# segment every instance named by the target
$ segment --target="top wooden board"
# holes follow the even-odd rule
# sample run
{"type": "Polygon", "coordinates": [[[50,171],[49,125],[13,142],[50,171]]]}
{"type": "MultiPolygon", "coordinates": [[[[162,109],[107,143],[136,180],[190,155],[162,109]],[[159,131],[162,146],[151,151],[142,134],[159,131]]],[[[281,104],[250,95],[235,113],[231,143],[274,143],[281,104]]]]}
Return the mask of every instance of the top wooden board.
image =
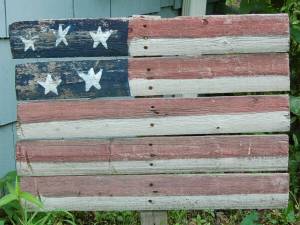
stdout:
{"type": "Polygon", "coordinates": [[[32,21],[18,22],[11,24],[9,30],[12,53],[14,58],[31,58],[40,57],[44,58],[59,57],[84,57],[107,56],[155,56],[216,54],[239,53],[274,52],[287,52],[289,47],[289,23],[287,14],[275,14],[271,15],[245,15],[241,16],[237,15],[192,17],[180,17],[169,19],[162,19],[155,17],[140,17],[116,19],[77,19],[32,21]]]}

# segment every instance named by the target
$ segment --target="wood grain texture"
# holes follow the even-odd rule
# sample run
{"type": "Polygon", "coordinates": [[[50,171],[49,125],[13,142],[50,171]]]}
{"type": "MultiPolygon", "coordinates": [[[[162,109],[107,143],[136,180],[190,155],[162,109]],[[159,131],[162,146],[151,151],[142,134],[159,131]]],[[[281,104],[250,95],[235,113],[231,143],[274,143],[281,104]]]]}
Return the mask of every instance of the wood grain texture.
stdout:
{"type": "Polygon", "coordinates": [[[147,118],[151,118],[175,116],[213,115],[218,115],[253,112],[258,113],[264,112],[289,111],[289,101],[287,95],[277,95],[269,96],[259,95],[257,96],[230,96],[194,98],[184,98],[180,99],[168,98],[150,98],[124,99],[120,100],[116,99],[108,100],[88,100],[48,101],[24,102],[18,103],[18,121],[21,123],[32,123],[54,121],[81,120],[84,119],[102,119],[147,118]]]}
{"type": "Polygon", "coordinates": [[[109,174],[136,174],[169,173],[211,172],[268,171],[286,171],[288,163],[288,135],[255,136],[251,135],[249,136],[202,136],[180,137],[156,137],[103,140],[51,141],[22,141],[17,143],[17,166],[18,174],[22,176],[86,175],[109,174]]]}
{"type": "Polygon", "coordinates": [[[36,58],[34,57],[43,58],[61,57],[92,56],[119,56],[128,55],[127,37],[128,35],[128,20],[124,19],[70,19],[68,20],[53,20],[31,21],[17,22],[10,25],[9,32],[11,46],[13,58],[36,58]],[[103,32],[110,30],[114,31],[108,39],[107,44],[108,48],[105,48],[101,43],[95,48],[93,48],[93,40],[89,32],[93,32],[96,33],[99,26],[101,26],[103,32]],[[64,29],[70,25],[69,33],[66,36],[68,46],[61,44],[55,47],[56,37],[53,31],[57,31],[61,23],[64,29]],[[35,52],[30,49],[24,52],[24,45],[21,40],[20,36],[30,39],[30,37],[38,36],[35,42],[35,52]]]}
{"type": "Polygon", "coordinates": [[[252,55],[246,54],[247,55],[219,56],[206,56],[194,58],[173,57],[129,59],[128,64],[126,59],[112,60],[93,60],[75,61],[41,62],[17,65],[16,70],[16,82],[17,98],[21,100],[76,98],[113,97],[130,95],[128,84],[128,75],[130,82],[131,94],[135,96],[177,94],[219,93],[265,91],[285,91],[289,90],[289,63],[287,54],[256,54],[252,55]],[[99,82],[101,86],[100,91],[93,86],[89,91],[85,90],[85,81],[79,76],[79,72],[87,73],[92,68],[96,74],[102,69],[102,76],[99,82]],[[45,94],[44,89],[38,82],[44,81],[49,73],[55,81],[61,78],[62,82],[57,87],[57,94],[52,92],[45,94]],[[180,85],[181,88],[176,88],[180,85]]]}
{"type": "Polygon", "coordinates": [[[93,140],[62,140],[22,141],[17,143],[16,150],[16,157],[17,161],[27,162],[90,162],[105,161],[109,162],[113,161],[150,160],[175,159],[193,159],[202,158],[206,159],[213,158],[246,157],[273,156],[288,156],[288,135],[231,135],[225,136],[221,135],[219,136],[196,136],[162,137],[126,138],[106,140],[105,139],[93,140]]]}
{"type": "Polygon", "coordinates": [[[116,161],[82,162],[29,162],[17,162],[17,171],[19,176],[53,176],[76,175],[103,175],[138,174],[172,174],[197,173],[238,172],[261,172],[272,171],[276,172],[280,171],[284,172],[287,171],[288,161],[288,156],[271,156],[263,157],[259,156],[257,157],[231,157],[221,158],[179,159],[156,160],[140,161],[116,161]]]}
{"type": "Polygon", "coordinates": [[[130,94],[128,83],[127,60],[125,59],[120,59],[116,60],[96,60],[74,61],[41,62],[16,65],[16,91],[18,100],[52,99],[81,98],[110,97],[125,96],[129,96],[130,94]],[[86,83],[84,79],[79,76],[79,73],[83,73],[87,74],[91,68],[97,73],[102,69],[102,75],[98,83],[100,84],[100,90],[93,85],[87,92],[86,87],[86,83]],[[45,94],[45,88],[38,83],[46,80],[48,74],[51,74],[53,80],[57,80],[61,79],[61,83],[57,87],[57,94],[52,92],[45,94]]]}
{"type": "Polygon", "coordinates": [[[71,197],[104,196],[108,196],[112,197],[117,196],[193,196],[248,194],[281,194],[288,193],[289,187],[289,179],[288,174],[281,173],[275,174],[223,174],[195,175],[191,174],[183,175],[126,175],[104,176],[60,176],[38,177],[22,177],[20,185],[23,191],[31,192],[31,193],[45,197],[71,197]]]}
{"type": "Polygon", "coordinates": [[[236,53],[275,52],[287,52],[289,47],[289,27],[288,16],[284,14],[278,14],[274,15],[254,15],[232,16],[181,17],[173,19],[143,18],[140,17],[131,19],[97,19],[69,20],[54,20],[30,21],[13,23],[10,27],[11,46],[14,58],[88,56],[120,56],[129,55],[133,56],[156,55],[190,55],[213,54],[236,53]],[[88,32],[96,32],[100,25],[104,31],[111,30],[115,31],[108,40],[108,49],[100,44],[100,47],[93,48],[93,40],[88,32]],[[55,46],[56,37],[53,31],[57,31],[60,24],[65,28],[70,26],[69,32],[66,36],[69,44],[55,46]],[[35,38],[35,49],[29,49],[24,52],[24,45],[20,37],[24,37],[27,39],[35,38]]]}
{"type": "Polygon", "coordinates": [[[198,56],[204,54],[214,54],[249,53],[283,52],[288,52],[289,48],[289,35],[282,35],[280,36],[230,36],[207,38],[162,38],[134,39],[129,42],[129,55],[134,56],[171,56],[176,55],[183,56],[198,56]]]}
{"type": "Polygon", "coordinates": [[[264,76],[242,77],[244,76],[236,77],[223,77],[212,79],[143,79],[135,79],[129,80],[130,91],[132,96],[146,96],[169,95],[198,96],[196,95],[201,94],[233,93],[256,92],[267,92],[286,91],[290,90],[290,82],[289,77],[273,75],[274,76],[264,76]]]}
{"type": "Polygon", "coordinates": [[[141,211],[143,212],[140,212],[141,225],[153,225],[157,224],[162,225],[167,225],[168,218],[167,217],[167,211],[153,211],[147,212],[141,211]]]}
{"type": "Polygon", "coordinates": [[[188,79],[212,79],[222,77],[250,77],[274,75],[289,77],[289,61],[288,54],[284,53],[272,53],[268,54],[249,54],[227,55],[214,55],[194,57],[166,57],[128,58],[128,73],[129,79],[181,79],[183,80],[188,79]]]}
{"type": "Polygon", "coordinates": [[[182,116],[173,116],[157,118],[116,119],[96,119],[92,120],[88,119],[83,120],[61,121],[44,122],[24,124],[19,124],[17,128],[17,135],[19,140],[46,139],[63,139],[86,138],[101,138],[122,137],[172,135],[213,134],[236,133],[276,132],[282,132],[289,131],[290,126],[289,111],[276,111],[278,112],[250,113],[244,113],[216,115],[182,116]]]}
{"type": "MultiPolygon", "coordinates": [[[[229,195],[192,196],[182,196],[150,197],[73,197],[40,197],[44,205],[43,211],[51,211],[64,209],[71,211],[112,211],[119,210],[117,211],[132,210],[179,210],[186,209],[184,210],[231,209],[263,209],[286,208],[288,204],[289,194],[285,193],[286,194],[251,194],[229,195]]],[[[34,210],[41,210],[34,207],[30,206],[34,210]]]]}
{"type": "Polygon", "coordinates": [[[287,14],[262,15],[264,14],[257,15],[251,14],[253,15],[222,15],[191,17],[182,17],[163,19],[152,19],[148,17],[140,17],[129,21],[129,39],[134,39],[147,37],[150,38],[206,38],[230,36],[264,36],[287,35],[289,34],[289,20],[287,14]]]}

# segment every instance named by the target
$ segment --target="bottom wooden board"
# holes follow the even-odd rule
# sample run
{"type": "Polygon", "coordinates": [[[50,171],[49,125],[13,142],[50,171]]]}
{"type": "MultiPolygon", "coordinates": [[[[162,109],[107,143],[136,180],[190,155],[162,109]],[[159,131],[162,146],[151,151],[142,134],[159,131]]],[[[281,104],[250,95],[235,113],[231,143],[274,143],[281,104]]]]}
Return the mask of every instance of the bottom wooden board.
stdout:
{"type": "Polygon", "coordinates": [[[287,173],[277,173],[271,174],[265,173],[263,174],[198,174],[174,175],[125,175],[103,176],[69,176],[35,177],[22,177],[21,182],[22,190],[30,192],[39,196],[44,203],[44,210],[55,210],[59,209],[72,210],[167,210],[175,209],[232,208],[271,208],[286,207],[288,200],[289,179],[287,173]]]}
{"type": "MultiPolygon", "coordinates": [[[[177,196],[157,197],[153,197],[150,199],[147,197],[45,197],[40,198],[44,204],[43,208],[38,210],[49,211],[64,209],[74,211],[106,211],[145,210],[191,210],[214,209],[268,209],[283,208],[287,207],[288,201],[288,193],[282,194],[251,194],[229,195],[201,196],[177,196]]],[[[36,210],[36,208],[30,208],[36,210]]]]}

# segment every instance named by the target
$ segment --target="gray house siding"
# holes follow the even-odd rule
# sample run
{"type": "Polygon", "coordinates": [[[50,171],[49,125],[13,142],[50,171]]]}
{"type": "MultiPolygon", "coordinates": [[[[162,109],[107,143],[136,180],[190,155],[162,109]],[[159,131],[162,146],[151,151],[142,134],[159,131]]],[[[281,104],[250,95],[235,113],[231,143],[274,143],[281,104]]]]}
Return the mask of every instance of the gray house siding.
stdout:
{"type": "MultiPolygon", "coordinates": [[[[8,38],[8,25],[16,21],[25,20],[71,18],[116,17],[123,16],[130,16],[134,14],[151,14],[160,15],[163,17],[171,17],[179,15],[182,0],[0,0],[0,177],[15,168],[15,152],[14,154],[15,138],[16,104],[14,77],[14,68],[16,63],[21,63],[30,61],[32,60],[12,60],[8,38]]],[[[46,59],[38,59],[42,61],[46,59]]]]}

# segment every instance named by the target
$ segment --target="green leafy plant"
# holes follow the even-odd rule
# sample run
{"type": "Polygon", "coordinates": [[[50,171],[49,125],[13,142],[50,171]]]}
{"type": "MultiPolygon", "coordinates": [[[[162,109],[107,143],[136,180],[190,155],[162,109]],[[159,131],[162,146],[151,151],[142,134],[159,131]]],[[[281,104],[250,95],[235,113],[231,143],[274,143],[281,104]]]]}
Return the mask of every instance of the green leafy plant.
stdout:
{"type": "Polygon", "coordinates": [[[41,201],[38,198],[27,192],[23,192],[20,188],[19,179],[15,172],[9,172],[4,178],[0,179],[0,190],[3,190],[4,195],[0,199],[0,218],[3,213],[3,217],[0,221],[0,225],[8,224],[9,223],[15,225],[38,225],[69,224],[76,225],[75,220],[72,214],[68,212],[38,212],[38,210],[35,212],[30,212],[28,206],[30,205],[38,209],[42,209],[43,205],[41,201]]]}

